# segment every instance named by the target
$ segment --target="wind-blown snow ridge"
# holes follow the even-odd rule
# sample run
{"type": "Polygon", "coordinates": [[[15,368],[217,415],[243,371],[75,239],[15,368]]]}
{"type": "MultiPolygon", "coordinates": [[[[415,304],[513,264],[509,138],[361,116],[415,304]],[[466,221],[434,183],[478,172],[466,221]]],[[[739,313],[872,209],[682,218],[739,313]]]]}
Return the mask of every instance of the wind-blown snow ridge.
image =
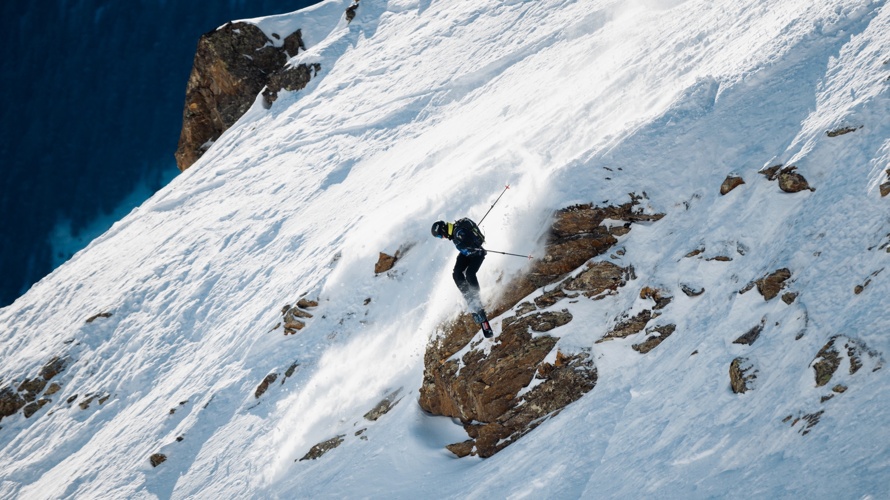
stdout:
{"type": "MultiPolygon", "coordinates": [[[[324,68],[302,92],[283,93],[269,111],[257,104],[191,168],[0,313],[0,389],[36,375],[53,356],[68,356],[68,367],[53,379],[62,386],[34,416],[12,415],[0,421],[0,496],[17,498],[102,497],[638,497],[642,496],[879,497],[890,496],[888,382],[877,360],[853,374],[846,356],[830,387],[816,386],[812,364],[829,339],[840,334],[868,346],[876,360],[890,352],[886,308],[890,211],[877,186],[886,181],[890,130],[890,10],[884,1],[771,2],[637,1],[363,0],[351,24],[341,18],[348,1],[330,0],[303,12],[252,21],[268,32],[300,26],[310,48],[299,56],[315,58],[324,68]],[[454,248],[428,236],[432,220],[483,215],[506,182],[512,187],[482,225],[491,249],[534,254],[553,210],[573,204],[625,202],[629,192],[646,193],[646,207],[667,215],[656,224],[636,226],[621,243],[620,265],[633,265],[637,277],[615,296],[573,305],[574,321],[558,331],[561,346],[591,349],[600,377],[594,390],[491,459],[455,459],[443,446],[467,437],[450,419],[425,415],[416,404],[425,347],[437,325],[464,307],[450,277],[454,248]],[[630,348],[634,338],[596,344],[624,312],[639,310],[643,285],[671,290],[676,298],[661,319],[677,324],[676,333],[642,357],[630,348]],[[800,294],[791,304],[738,290],[780,267],[792,270],[789,290],[800,294]],[[779,163],[796,166],[816,190],[786,194],[757,171],[779,163]],[[739,395],[729,390],[728,367],[737,356],[751,360],[759,373],[754,389],[739,395]],[[319,301],[297,335],[282,335],[282,308],[304,297],[319,301]],[[376,422],[362,417],[380,399],[402,387],[403,400],[376,422]],[[377,254],[410,246],[391,272],[373,275],[377,254]],[[299,461],[318,442],[343,435],[344,443],[317,460],[299,461]],[[765,318],[764,332],[751,347],[732,342],[765,318]],[[719,185],[733,171],[746,183],[721,197],[719,185]],[[279,376],[259,399],[254,390],[271,372],[279,376]],[[684,282],[706,289],[698,298],[678,292],[684,282]],[[167,460],[153,468],[148,458],[158,452],[167,460]],[[844,127],[855,131],[831,138],[825,133],[844,127]],[[806,436],[800,430],[822,409],[806,436]],[[701,247],[701,258],[683,257],[701,247]]],[[[526,264],[522,259],[491,254],[479,274],[485,300],[526,264]]]]}

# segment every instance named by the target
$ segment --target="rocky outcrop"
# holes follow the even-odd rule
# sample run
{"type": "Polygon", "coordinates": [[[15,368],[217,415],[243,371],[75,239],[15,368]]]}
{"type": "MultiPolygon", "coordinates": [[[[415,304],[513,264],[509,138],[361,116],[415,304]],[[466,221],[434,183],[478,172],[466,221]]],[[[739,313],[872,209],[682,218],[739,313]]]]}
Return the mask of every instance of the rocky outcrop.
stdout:
{"type": "Polygon", "coordinates": [[[728,175],[722,184],[720,188],[720,194],[724,196],[740,185],[745,184],[744,180],[740,177],[733,175],[728,175]]]}
{"type": "Polygon", "coordinates": [[[0,389],[0,421],[4,418],[15,414],[27,404],[26,400],[9,386],[0,389]]]}
{"type": "Polygon", "coordinates": [[[794,193],[806,190],[815,191],[815,188],[810,187],[806,179],[801,174],[797,172],[795,166],[790,166],[784,167],[780,164],[765,169],[759,172],[768,178],[768,180],[773,181],[777,180],[780,188],[783,192],[794,193]]]}
{"type": "Polygon", "coordinates": [[[399,396],[401,392],[401,387],[386,396],[371,410],[364,415],[364,418],[370,421],[376,421],[391,410],[401,399],[399,396]]]}
{"type": "Polygon", "coordinates": [[[749,359],[742,357],[737,357],[731,362],[729,370],[730,384],[732,391],[737,394],[745,393],[753,388],[753,383],[757,376],[757,371],[749,359]]]}
{"type": "MultiPolygon", "coordinates": [[[[306,320],[314,317],[308,310],[313,309],[318,306],[318,302],[303,298],[298,301],[297,304],[292,306],[288,304],[282,307],[281,312],[283,319],[284,335],[294,335],[306,326],[306,320]]],[[[279,323],[272,329],[274,330],[283,325],[279,323]]]]}
{"type": "Polygon", "coordinates": [[[184,170],[197,161],[216,139],[248,110],[264,87],[268,87],[263,94],[266,105],[271,105],[280,89],[301,90],[320,69],[318,64],[285,67],[287,60],[304,48],[300,29],[286,36],[282,43],[278,34],[273,35],[274,40],[270,39],[256,26],[249,23],[230,23],[201,37],[198,43],[192,71],[187,86],[181,135],[175,156],[179,170],[184,170]]]}
{"type": "MultiPolygon", "coordinates": [[[[477,337],[479,328],[468,315],[462,315],[440,326],[425,354],[424,378],[419,400],[421,407],[430,413],[460,419],[470,439],[447,447],[458,456],[475,455],[486,457],[493,455],[593,388],[597,379],[596,368],[588,351],[565,352],[560,350],[555,332],[574,318],[567,309],[554,310],[562,300],[584,297],[595,300],[617,292],[633,275],[633,267],[622,267],[610,262],[589,262],[591,258],[604,253],[637,222],[659,220],[663,214],[646,214],[637,205],[641,198],[632,195],[631,202],[620,206],[598,207],[591,205],[578,205],[555,212],[553,225],[546,236],[544,257],[532,263],[529,270],[506,285],[503,294],[490,309],[492,319],[513,312],[501,321],[500,332],[492,343],[477,337]],[[546,284],[548,288],[532,299],[525,298],[546,284]]],[[[665,338],[670,334],[665,330],[658,335],[665,338]]]]}
{"type": "Polygon", "coordinates": [[[259,398],[267,391],[271,384],[275,382],[278,377],[278,373],[272,373],[267,375],[264,379],[258,386],[255,391],[255,398],[259,398]]]}
{"type": "Polygon", "coordinates": [[[671,335],[673,334],[676,329],[676,325],[672,324],[667,324],[647,329],[647,333],[650,334],[655,333],[655,335],[651,335],[642,342],[637,344],[631,345],[633,349],[641,354],[645,354],[653,350],[671,335]]]}
{"type": "Polygon", "coordinates": [[[648,309],[644,309],[630,318],[625,315],[625,319],[620,321],[607,333],[597,343],[615,339],[625,338],[640,332],[644,329],[653,316],[652,311],[648,309]]]}
{"type": "Polygon", "coordinates": [[[749,330],[744,334],[739,337],[733,341],[734,344],[751,345],[758,339],[763,330],[765,325],[766,317],[764,317],[759,325],[757,325],[749,330]]]}
{"type": "Polygon", "coordinates": [[[754,283],[760,293],[766,301],[768,301],[776,297],[785,287],[785,283],[791,276],[791,271],[786,268],[781,268],[755,281],[754,283]]]}
{"type": "Polygon", "coordinates": [[[45,397],[39,399],[40,394],[47,396],[57,393],[62,386],[54,382],[47,387],[49,381],[65,370],[70,361],[68,357],[56,356],[42,366],[38,375],[32,378],[23,378],[19,383],[0,388],[0,420],[5,417],[11,416],[22,410],[25,417],[29,418],[41,408],[52,401],[45,397]]]}
{"type": "Polygon", "coordinates": [[[840,335],[836,335],[830,338],[818,353],[811,364],[814,371],[815,384],[818,388],[827,385],[840,367],[844,358],[848,359],[849,375],[853,375],[867,365],[871,372],[879,370],[883,364],[883,358],[878,352],[871,349],[859,340],[840,335]]]}
{"type": "MultiPolygon", "coordinates": [[[[543,257],[533,262],[528,272],[518,277],[506,286],[499,301],[491,308],[490,317],[494,317],[508,310],[525,297],[542,286],[556,282],[594,257],[604,253],[617,242],[617,238],[629,232],[632,224],[639,222],[650,222],[660,220],[665,214],[646,214],[638,204],[642,197],[631,194],[631,202],[617,206],[598,207],[591,204],[577,205],[557,211],[554,215],[554,221],[545,238],[545,248],[543,257]],[[607,219],[611,221],[622,221],[622,225],[604,224],[607,219]]],[[[612,272],[616,269],[596,262],[597,272],[606,271],[608,282],[601,282],[602,289],[599,293],[611,293],[622,285],[621,278],[612,272]]],[[[597,293],[595,288],[587,290],[588,295],[597,293]]],[[[631,268],[624,273],[629,276],[633,274],[631,268]]]]}
{"type": "Polygon", "coordinates": [[[299,461],[312,460],[316,460],[325,454],[341,445],[344,441],[345,435],[339,435],[327,440],[319,443],[313,446],[306,455],[299,459],[299,461]]]}
{"type": "Polygon", "coordinates": [[[856,127],[852,127],[846,126],[848,127],[841,127],[830,131],[826,131],[826,135],[829,137],[836,137],[847,134],[853,132],[862,128],[863,126],[856,127]]]}
{"type": "Polygon", "coordinates": [[[167,455],[160,453],[154,453],[149,458],[150,464],[154,467],[158,466],[167,460],[167,455]]]}
{"type": "Polygon", "coordinates": [[[100,318],[108,318],[112,316],[112,313],[108,312],[100,312],[86,319],[86,323],[91,323],[96,320],[100,318]]]}

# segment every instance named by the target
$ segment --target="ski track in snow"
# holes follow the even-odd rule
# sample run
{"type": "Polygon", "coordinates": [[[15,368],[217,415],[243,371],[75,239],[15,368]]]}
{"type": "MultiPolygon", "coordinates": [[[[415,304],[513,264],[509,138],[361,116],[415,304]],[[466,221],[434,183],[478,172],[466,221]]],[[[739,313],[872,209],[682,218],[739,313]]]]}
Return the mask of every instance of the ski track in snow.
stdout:
{"type": "MultiPolygon", "coordinates": [[[[890,166],[890,10],[884,1],[705,2],[692,0],[578,1],[415,0],[363,1],[350,25],[341,16],[351,1],[329,0],[298,13],[251,20],[269,34],[302,29],[309,48],[290,63],[318,62],[323,68],[303,92],[283,92],[270,111],[258,103],[214,144],[201,160],[0,313],[0,387],[34,376],[53,355],[68,355],[72,364],[55,379],[63,389],[29,420],[18,414],[0,421],[0,498],[262,498],[371,497],[526,498],[753,497],[880,498],[890,496],[887,369],[872,371],[890,352],[886,308],[890,212],[877,190],[890,166]],[[428,236],[432,220],[484,215],[506,183],[511,187],[482,225],[490,249],[539,255],[552,210],[576,203],[619,204],[645,192],[644,209],[667,214],[660,222],[633,225],[614,261],[637,274],[615,297],[569,304],[575,320],[555,332],[564,350],[591,349],[600,380],[590,393],[490,459],[456,458],[443,446],[467,439],[458,422],[424,414],[417,405],[425,347],[440,323],[464,307],[450,277],[454,248],[428,236]],[[656,321],[678,327],[656,350],[642,356],[629,347],[645,335],[596,344],[624,313],[652,306],[638,296],[643,285],[668,290],[675,298],[656,321]],[[816,388],[811,362],[834,334],[855,338],[881,356],[854,375],[843,364],[829,386],[816,388]],[[800,293],[791,305],[740,288],[783,266],[793,271],[787,290],[800,293]],[[795,165],[816,191],[786,194],[757,171],[776,164],[795,165]],[[282,307],[305,297],[319,301],[303,331],[282,336],[282,307]],[[754,390],[736,395],[729,390],[728,366],[742,355],[759,371],[754,390]],[[399,388],[402,400],[378,422],[362,418],[378,401],[399,388]],[[299,461],[314,444],[342,434],[344,443],[318,460],[299,461]],[[392,271],[374,276],[377,253],[401,250],[405,252],[392,271]],[[783,419],[822,411],[821,421],[806,435],[783,419]],[[761,322],[764,332],[751,347],[731,342],[761,322]],[[722,197],[718,186],[732,172],[746,183],[722,197]],[[279,376],[260,399],[253,393],[270,372],[279,376]],[[706,289],[698,298],[682,294],[681,283],[706,289]],[[836,382],[849,388],[821,403],[836,382]],[[154,469],[147,458],[156,452],[168,459],[154,469]],[[79,408],[88,394],[109,399],[79,408]],[[843,127],[856,131],[833,138],[825,132],[843,127]]],[[[480,271],[484,300],[528,263],[491,253],[480,271]]],[[[491,318],[497,335],[503,318],[491,318]]]]}

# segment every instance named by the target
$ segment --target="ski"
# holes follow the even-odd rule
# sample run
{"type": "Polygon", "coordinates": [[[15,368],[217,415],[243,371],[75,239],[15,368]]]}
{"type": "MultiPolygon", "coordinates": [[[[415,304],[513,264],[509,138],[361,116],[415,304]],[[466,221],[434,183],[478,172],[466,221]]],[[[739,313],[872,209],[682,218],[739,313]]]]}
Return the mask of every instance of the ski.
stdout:
{"type": "Polygon", "coordinates": [[[479,311],[472,313],[475,322],[481,326],[483,334],[485,338],[491,338],[493,335],[493,330],[492,330],[485,311],[481,308],[479,311]]]}

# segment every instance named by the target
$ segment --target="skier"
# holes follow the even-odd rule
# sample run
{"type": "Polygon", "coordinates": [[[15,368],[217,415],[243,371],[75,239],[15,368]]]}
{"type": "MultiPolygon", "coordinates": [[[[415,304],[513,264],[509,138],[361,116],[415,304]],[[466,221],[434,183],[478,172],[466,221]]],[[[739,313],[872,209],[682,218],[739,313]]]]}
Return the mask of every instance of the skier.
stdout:
{"type": "Polygon", "coordinates": [[[484,242],[484,236],[474,222],[466,217],[451,223],[436,221],[431,228],[431,232],[434,237],[447,239],[452,241],[459,252],[453,271],[453,278],[469,307],[475,321],[482,326],[484,336],[489,338],[493,335],[479,295],[480,287],[476,275],[486,255],[486,250],[481,246],[484,242]]]}

